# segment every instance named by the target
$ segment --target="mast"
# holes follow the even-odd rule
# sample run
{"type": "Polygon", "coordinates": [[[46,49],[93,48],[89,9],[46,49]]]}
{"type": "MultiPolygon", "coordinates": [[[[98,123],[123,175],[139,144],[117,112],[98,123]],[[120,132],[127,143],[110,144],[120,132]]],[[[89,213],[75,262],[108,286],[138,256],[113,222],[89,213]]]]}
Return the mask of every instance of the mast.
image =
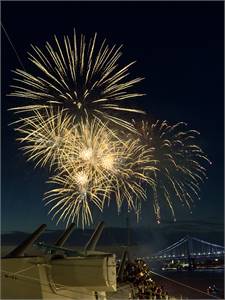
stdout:
{"type": "Polygon", "coordinates": [[[130,224],[129,215],[127,215],[126,219],[127,233],[127,248],[131,247],[130,246],[130,224]]]}

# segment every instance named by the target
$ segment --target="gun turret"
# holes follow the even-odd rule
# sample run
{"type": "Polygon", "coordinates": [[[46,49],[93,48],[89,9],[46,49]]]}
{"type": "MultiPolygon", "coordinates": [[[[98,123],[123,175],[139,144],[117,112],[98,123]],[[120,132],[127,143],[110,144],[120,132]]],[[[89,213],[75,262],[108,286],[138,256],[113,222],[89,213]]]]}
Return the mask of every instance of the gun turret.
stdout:
{"type": "Polygon", "coordinates": [[[84,252],[88,251],[94,251],[99,240],[103,230],[104,226],[104,222],[102,222],[104,221],[100,222],[94,232],[89,240],[85,246],[84,252]]]}
{"type": "Polygon", "coordinates": [[[44,252],[49,254],[53,254],[57,251],[63,252],[65,254],[70,257],[73,256],[73,257],[78,256],[85,256],[84,253],[80,252],[70,249],[53,245],[47,244],[43,242],[39,242],[39,243],[33,245],[39,248],[44,250],[44,252]]]}
{"type": "Polygon", "coordinates": [[[19,257],[24,256],[25,251],[35,242],[46,228],[48,226],[45,224],[43,224],[35,230],[29,237],[13,250],[8,254],[4,257],[8,258],[19,257]]]}

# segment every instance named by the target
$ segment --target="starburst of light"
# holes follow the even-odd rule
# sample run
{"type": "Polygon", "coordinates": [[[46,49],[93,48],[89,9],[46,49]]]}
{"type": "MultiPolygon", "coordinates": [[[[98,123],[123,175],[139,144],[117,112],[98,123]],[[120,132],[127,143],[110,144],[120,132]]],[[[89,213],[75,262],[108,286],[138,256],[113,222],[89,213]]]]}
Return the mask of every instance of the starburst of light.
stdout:
{"type": "Polygon", "coordinates": [[[64,36],[64,43],[61,43],[55,35],[55,45],[53,46],[47,42],[44,51],[36,46],[32,46],[33,53],[28,53],[29,59],[37,70],[33,74],[19,69],[15,70],[16,78],[14,78],[16,83],[12,86],[14,90],[10,95],[31,100],[26,106],[16,107],[12,109],[18,112],[31,111],[52,105],[59,106],[68,111],[73,116],[86,118],[87,117],[96,116],[104,120],[108,120],[131,129],[130,123],[115,114],[117,112],[145,113],[143,111],[126,106],[126,101],[144,94],[133,92],[129,92],[130,88],[142,80],[142,78],[129,79],[129,69],[134,63],[134,61],[123,67],[119,67],[119,58],[122,56],[121,47],[107,45],[105,40],[100,46],[97,42],[97,33],[87,43],[84,34],[78,39],[75,32],[72,40],[68,36],[64,36]]]}
{"type": "MultiPolygon", "coordinates": [[[[155,170],[155,163],[152,159],[151,151],[144,146],[140,145],[138,139],[134,140],[129,138],[125,141],[118,134],[96,119],[91,121],[81,122],[74,126],[66,137],[64,144],[64,150],[61,154],[58,165],[58,174],[51,182],[61,185],[60,189],[49,191],[47,196],[52,198],[48,204],[56,201],[55,209],[57,214],[63,211],[61,207],[57,205],[57,202],[63,203],[65,208],[67,202],[71,207],[70,196],[75,200],[74,205],[78,205],[74,198],[83,199],[79,202],[82,207],[82,225],[91,222],[92,218],[90,205],[95,203],[101,210],[104,206],[105,201],[115,200],[119,211],[123,202],[127,203],[129,209],[137,210],[136,202],[146,198],[145,183],[149,183],[154,186],[154,180],[149,177],[149,172],[155,170]]],[[[65,216],[71,219],[75,211],[71,208],[70,212],[65,216]]],[[[76,215],[79,220],[78,210],[76,210],[76,215]]],[[[60,216],[59,220],[63,220],[60,216]]]]}
{"type": "Polygon", "coordinates": [[[81,170],[75,173],[68,172],[64,169],[63,173],[54,176],[47,182],[54,185],[56,187],[45,193],[44,201],[45,200],[47,205],[52,205],[51,209],[49,210],[49,214],[53,213],[52,219],[58,216],[57,224],[61,221],[66,221],[66,227],[71,222],[77,221],[77,227],[80,221],[83,229],[85,225],[89,225],[93,222],[92,215],[92,211],[93,207],[96,207],[102,211],[104,203],[103,199],[106,195],[106,191],[104,186],[102,186],[100,180],[95,186],[95,181],[93,181],[89,174],[85,170],[81,170]]]}
{"type": "Polygon", "coordinates": [[[52,107],[46,108],[41,113],[39,110],[35,110],[31,116],[19,119],[16,123],[18,127],[14,130],[21,136],[16,140],[23,144],[21,148],[25,154],[28,158],[28,161],[32,160],[36,162],[36,166],[40,166],[42,167],[47,165],[51,169],[53,165],[57,164],[59,157],[61,157],[64,151],[64,144],[67,136],[70,132],[71,126],[71,117],[66,114],[63,110],[59,109],[56,110],[52,107]]]}
{"type": "Polygon", "coordinates": [[[46,205],[52,205],[49,212],[53,214],[53,219],[57,217],[59,221],[67,221],[67,225],[75,220],[83,226],[92,224],[92,210],[95,206],[102,211],[106,201],[115,200],[119,211],[123,203],[127,204],[129,210],[133,209],[138,216],[142,200],[147,198],[147,187],[151,189],[154,209],[158,222],[160,222],[161,200],[165,199],[175,220],[174,204],[176,199],[191,208],[195,197],[199,198],[201,184],[207,177],[204,162],[211,163],[208,159],[196,140],[199,133],[194,130],[187,130],[184,123],[169,125],[166,121],[153,123],[142,121],[141,126],[135,122],[133,127],[130,122],[122,117],[121,113],[144,113],[144,112],[126,105],[130,99],[144,95],[136,92],[132,92],[131,88],[143,79],[139,77],[134,79],[129,79],[129,70],[134,61],[123,67],[119,67],[119,60],[122,54],[121,47],[109,47],[105,41],[98,45],[96,33],[87,43],[84,34],[77,38],[75,31],[72,41],[65,35],[63,44],[55,37],[54,47],[47,42],[44,50],[36,46],[32,46],[33,53],[28,53],[29,59],[32,63],[35,71],[31,73],[18,69],[14,72],[16,76],[11,96],[28,99],[28,103],[11,109],[22,117],[14,123],[17,132],[20,136],[17,140],[22,144],[21,148],[29,160],[35,161],[36,166],[48,166],[50,171],[54,170],[54,174],[48,182],[55,186],[45,194],[46,205]]]}
{"type": "Polygon", "coordinates": [[[116,158],[113,162],[113,168],[112,165],[112,161],[111,157],[107,163],[108,171],[110,177],[113,184],[113,192],[117,201],[119,211],[124,200],[128,205],[128,210],[133,209],[137,213],[138,208],[136,204],[142,199],[147,199],[146,191],[147,183],[154,187],[155,183],[152,176],[150,176],[156,168],[154,160],[152,154],[152,149],[148,149],[147,147],[140,145],[139,140],[130,138],[123,142],[120,146],[116,158]]]}
{"type": "Polygon", "coordinates": [[[169,125],[167,121],[160,122],[159,120],[154,123],[142,121],[141,124],[135,123],[134,124],[140,139],[143,143],[155,149],[153,153],[154,158],[157,162],[157,168],[154,172],[155,185],[153,186],[152,191],[154,202],[154,209],[158,222],[160,222],[160,203],[163,198],[165,199],[172,213],[174,220],[176,220],[175,216],[174,207],[175,199],[178,199],[183,205],[185,204],[190,210],[195,198],[200,198],[200,186],[207,177],[205,163],[211,163],[199,145],[196,139],[199,134],[196,130],[186,130],[187,124],[181,122],[174,125],[169,125]]]}

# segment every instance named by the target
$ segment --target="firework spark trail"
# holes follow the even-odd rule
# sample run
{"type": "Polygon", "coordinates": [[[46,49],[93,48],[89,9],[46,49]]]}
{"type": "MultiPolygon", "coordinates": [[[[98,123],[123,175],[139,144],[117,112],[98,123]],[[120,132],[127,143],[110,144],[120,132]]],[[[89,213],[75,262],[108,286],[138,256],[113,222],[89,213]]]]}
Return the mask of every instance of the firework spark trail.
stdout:
{"type": "Polygon", "coordinates": [[[64,151],[64,144],[67,134],[69,134],[71,126],[71,117],[64,113],[64,111],[59,109],[55,110],[51,107],[48,109],[44,109],[41,114],[39,110],[35,110],[31,116],[21,119],[15,123],[20,125],[14,130],[19,133],[21,137],[16,140],[25,145],[21,147],[26,156],[28,156],[28,161],[32,160],[36,162],[36,167],[39,166],[43,167],[47,165],[50,169],[57,164],[59,159],[64,151]]]}
{"type": "Polygon", "coordinates": [[[142,199],[146,199],[146,182],[154,187],[155,181],[149,176],[150,172],[152,175],[156,168],[155,166],[155,162],[152,157],[151,149],[147,149],[147,148],[140,145],[139,140],[128,139],[125,144],[124,142],[120,145],[117,157],[118,157],[115,163],[114,168],[111,169],[109,174],[113,183],[114,191],[115,196],[117,200],[118,210],[121,206],[124,200],[127,202],[129,210],[134,209],[136,213],[138,209],[137,202],[142,199]]]}
{"type": "Polygon", "coordinates": [[[68,111],[71,115],[83,118],[96,116],[103,120],[109,120],[122,126],[131,129],[130,123],[120,117],[112,114],[118,112],[144,113],[143,111],[127,107],[123,105],[124,100],[127,100],[144,95],[139,93],[128,92],[128,90],[144,78],[128,79],[129,69],[134,63],[133,62],[121,68],[118,65],[118,61],[122,54],[121,47],[114,46],[110,48],[105,41],[98,48],[96,41],[97,33],[87,43],[83,34],[79,41],[74,30],[74,36],[71,42],[68,36],[64,36],[64,43],[61,44],[55,35],[55,44],[53,48],[47,41],[44,52],[36,46],[32,46],[33,54],[28,53],[29,59],[37,69],[37,74],[31,74],[23,70],[18,69],[14,72],[17,76],[13,79],[18,83],[11,86],[15,90],[9,95],[34,100],[29,105],[12,108],[17,112],[31,111],[51,105],[59,106],[68,111]]]}
{"type": "Polygon", "coordinates": [[[134,122],[134,126],[136,129],[140,139],[143,143],[155,149],[153,154],[154,158],[157,162],[157,170],[154,171],[154,177],[156,184],[153,188],[152,191],[154,201],[153,205],[157,220],[160,222],[160,206],[159,199],[164,198],[168,205],[175,221],[174,203],[171,198],[177,198],[184,206],[185,203],[190,210],[195,197],[196,198],[200,199],[200,185],[207,178],[204,163],[211,163],[201,148],[196,143],[196,139],[199,134],[196,130],[187,130],[186,128],[187,124],[181,122],[174,125],[169,125],[166,121],[160,122],[159,120],[155,123],[153,123],[142,121],[141,125],[134,122]]]}
{"type": "Polygon", "coordinates": [[[74,169],[75,168],[84,168],[92,173],[97,176],[100,174],[104,164],[107,170],[107,163],[109,167],[110,158],[112,159],[116,154],[116,148],[121,142],[114,132],[107,127],[107,125],[95,119],[90,122],[88,120],[82,121],[76,124],[70,132],[65,141],[65,147],[66,159],[63,154],[62,160],[65,167],[74,169]]]}
{"type": "Polygon", "coordinates": [[[96,186],[89,175],[89,174],[85,173],[85,169],[75,173],[67,172],[64,170],[63,174],[55,175],[47,182],[58,186],[45,193],[44,201],[46,201],[46,205],[53,204],[52,208],[49,210],[49,214],[54,212],[52,219],[54,219],[57,215],[58,219],[57,224],[62,220],[63,221],[67,220],[66,227],[71,221],[72,223],[76,219],[78,225],[81,218],[81,222],[83,229],[85,225],[89,225],[93,222],[91,209],[92,211],[93,205],[102,211],[104,202],[103,200],[106,194],[105,187],[102,187],[100,181],[96,186]]]}

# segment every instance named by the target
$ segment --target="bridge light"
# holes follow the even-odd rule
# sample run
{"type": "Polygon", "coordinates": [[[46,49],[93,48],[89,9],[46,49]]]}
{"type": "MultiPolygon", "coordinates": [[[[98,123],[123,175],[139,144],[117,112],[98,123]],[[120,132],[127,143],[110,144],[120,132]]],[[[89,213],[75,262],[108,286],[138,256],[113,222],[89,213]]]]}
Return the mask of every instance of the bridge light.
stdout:
{"type": "Polygon", "coordinates": [[[181,255],[184,256],[184,254],[181,255]]]}
{"type": "Polygon", "coordinates": [[[217,251],[217,254],[221,254],[221,251],[217,251]]]}
{"type": "Polygon", "coordinates": [[[198,253],[198,255],[201,255],[201,253],[198,253]]]}
{"type": "Polygon", "coordinates": [[[208,254],[211,254],[211,252],[208,252],[208,254]]]}

